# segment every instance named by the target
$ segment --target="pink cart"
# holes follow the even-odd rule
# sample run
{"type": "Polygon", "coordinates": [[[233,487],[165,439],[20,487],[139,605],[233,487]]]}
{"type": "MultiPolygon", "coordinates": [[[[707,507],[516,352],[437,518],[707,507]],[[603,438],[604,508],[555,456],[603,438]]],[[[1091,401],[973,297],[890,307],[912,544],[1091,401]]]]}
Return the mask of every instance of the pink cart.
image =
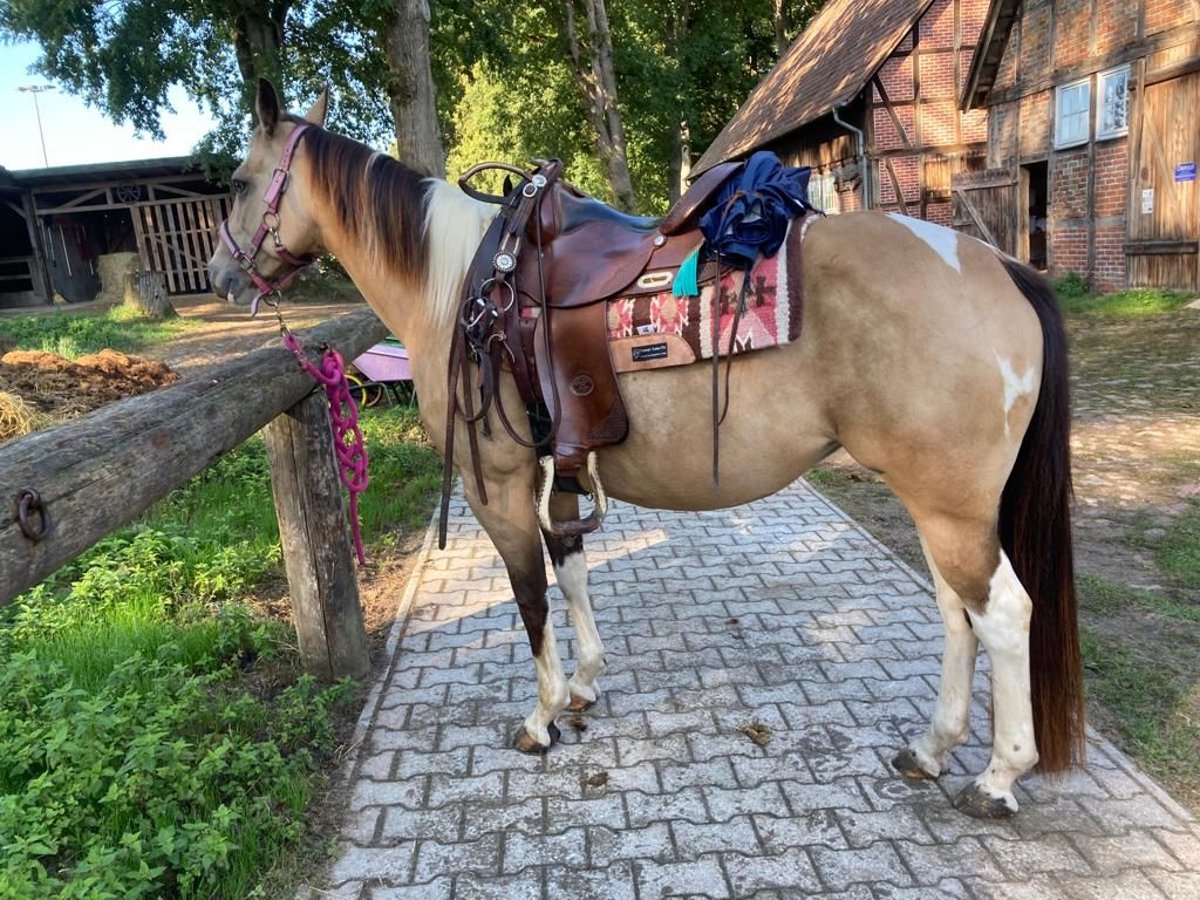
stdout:
{"type": "Polygon", "coordinates": [[[352,392],[360,405],[373,406],[382,396],[384,387],[390,392],[396,404],[402,402],[400,388],[405,386],[409,404],[415,400],[412,384],[412,372],[407,350],[397,339],[390,337],[375,345],[353,360],[352,364],[364,377],[364,383],[352,387],[352,392]]]}

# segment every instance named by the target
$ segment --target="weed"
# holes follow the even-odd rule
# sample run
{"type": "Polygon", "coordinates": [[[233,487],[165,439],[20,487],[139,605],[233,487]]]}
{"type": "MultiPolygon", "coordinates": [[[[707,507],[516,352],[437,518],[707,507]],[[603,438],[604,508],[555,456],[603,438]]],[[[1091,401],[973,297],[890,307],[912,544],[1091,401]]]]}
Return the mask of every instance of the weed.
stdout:
{"type": "Polygon", "coordinates": [[[1116,617],[1131,608],[1180,622],[1200,623],[1200,606],[1190,603],[1180,602],[1162,594],[1136,590],[1088,573],[1080,573],[1076,578],[1082,610],[1106,618],[1116,617]]]}
{"type": "Polygon", "coordinates": [[[1090,292],[1087,281],[1079,273],[1071,272],[1053,282],[1054,289],[1061,303],[1065,303],[1087,296],[1090,292]]]}

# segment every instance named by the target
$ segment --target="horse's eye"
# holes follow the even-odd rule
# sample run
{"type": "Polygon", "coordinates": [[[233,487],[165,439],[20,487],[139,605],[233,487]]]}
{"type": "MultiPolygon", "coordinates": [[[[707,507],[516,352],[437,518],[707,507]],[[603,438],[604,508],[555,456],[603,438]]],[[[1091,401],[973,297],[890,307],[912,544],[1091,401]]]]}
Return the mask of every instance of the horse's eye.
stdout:
{"type": "Polygon", "coordinates": [[[242,196],[247,190],[249,186],[245,180],[239,179],[233,179],[231,182],[232,193],[236,196],[242,196]]]}

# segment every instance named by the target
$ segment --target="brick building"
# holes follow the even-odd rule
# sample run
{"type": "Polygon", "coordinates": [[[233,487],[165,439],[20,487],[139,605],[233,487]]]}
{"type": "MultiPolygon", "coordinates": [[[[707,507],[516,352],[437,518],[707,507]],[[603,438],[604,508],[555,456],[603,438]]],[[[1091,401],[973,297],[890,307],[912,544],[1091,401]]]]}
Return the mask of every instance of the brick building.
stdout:
{"type": "Polygon", "coordinates": [[[954,176],[955,224],[1030,262],[1045,264],[1053,276],[1078,272],[1100,290],[1152,284],[1187,289],[1200,288],[1200,196],[1195,182],[1200,145],[1200,3],[1185,0],[991,0],[982,40],[972,60],[961,104],[963,110],[986,110],[990,117],[986,170],[954,176]]]}
{"type": "Polygon", "coordinates": [[[958,103],[988,8],[987,0],[830,0],[752,93],[693,169],[693,176],[721,161],[742,157],[757,149],[772,149],[790,164],[814,167],[809,193],[815,205],[831,213],[864,207],[892,210],[947,224],[951,222],[951,175],[986,166],[987,112],[983,109],[960,110],[958,103]]]}

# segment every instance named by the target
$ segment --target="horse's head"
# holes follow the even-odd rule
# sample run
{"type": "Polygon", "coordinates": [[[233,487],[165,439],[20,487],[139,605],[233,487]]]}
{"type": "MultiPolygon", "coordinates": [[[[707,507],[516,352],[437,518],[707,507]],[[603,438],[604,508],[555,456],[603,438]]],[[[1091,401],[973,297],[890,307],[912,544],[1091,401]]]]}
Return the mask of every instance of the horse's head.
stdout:
{"type": "Polygon", "coordinates": [[[217,249],[209,263],[210,281],[216,294],[242,306],[284,287],[320,247],[318,230],[311,215],[311,193],[304,177],[299,177],[295,158],[302,153],[304,131],[323,126],[327,107],[327,93],[323,93],[303,118],[281,112],[277,94],[269,81],[259,79],[256,100],[258,125],[252,136],[247,159],[231,174],[232,205],[227,219],[220,225],[217,249]]]}

